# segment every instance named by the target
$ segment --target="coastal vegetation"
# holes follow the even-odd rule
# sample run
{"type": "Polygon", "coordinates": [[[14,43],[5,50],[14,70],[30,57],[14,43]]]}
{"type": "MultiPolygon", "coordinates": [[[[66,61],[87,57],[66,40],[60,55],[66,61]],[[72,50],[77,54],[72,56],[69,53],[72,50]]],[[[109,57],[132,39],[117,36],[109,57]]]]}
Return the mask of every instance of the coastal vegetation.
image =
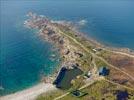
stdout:
{"type": "Polygon", "coordinates": [[[72,100],[70,99],[77,100],[87,100],[85,99],[97,100],[101,99],[104,100],[108,97],[108,100],[113,100],[118,97],[117,96],[116,92],[119,91],[126,91],[130,95],[126,97],[123,98],[133,98],[134,90],[134,78],[133,71],[128,70],[123,67],[125,66],[129,67],[133,69],[134,63],[134,58],[128,54],[124,53],[118,53],[115,51],[105,47],[102,45],[92,40],[90,40],[81,34],[81,33],[77,32],[73,25],[65,23],[54,23],[50,20],[45,17],[42,17],[32,13],[29,13],[30,18],[25,24],[27,27],[32,28],[38,29],[40,34],[48,41],[55,45],[59,50],[60,54],[62,57],[62,62],[61,66],[65,66],[68,70],[73,69],[76,67],[78,68],[85,73],[90,73],[89,75],[85,76],[85,74],[81,74],[77,77],[73,78],[71,82],[72,86],[67,90],[63,90],[62,88],[56,90],[49,93],[42,94],[36,99],[39,100],[60,100],[72,100]],[[89,95],[86,95],[80,98],[75,97],[71,95],[72,91],[76,91],[74,90],[79,90],[87,93],[89,95]],[[98,74],[99,70],[102,66],[104,66],[111,72],[106,76],[100,75],[98,74]],[[76,65],[75,67],[73,66],[76,65]]]}
{"type": "MultiPolygon", "coordinates": [[[[15,98],[13,97],[19,94],[18,99],[21,94],[26,94],[21,97],[27,99],[28,95],[31,99],[44,100],[99,100],[124,100],[122,99],[133,100],[134,98],[134,73],[133,75],[134,69],[133,70],[134,62],[134,57],[131,52],[130,54],[127,50],[127,52],[123,52],[119,50],[111,48],[108,48],[97,42],[91,39],[90,39],[81,33],[77,31],[77,29],[73,23],[69,23],[65,21],[64,23],[58,23],[49,19],[46,17],[38,15],[35,14],[30,12],[28,15],[29,19],[24,22],[25,26],[30,29],[36,29],[38,32],[40,36],[44,38],[44,40],[49,42],[56,47],[60,55],[60,59],[58,59],[62,62],[60,63],[58,68],[53,75],[49,76],[45,77],[47,76],[42,77],[41,81],[42,83],[35,87],[28,90],[23,91],[17,94],[17,93],[10,97],[10,95],[2,98],[4,100],[8,98],[15,98]],[[35,91],[28,94],[27,95],[28,91],[35,91]]],[[[56,55],[51,55],[51,61],[55,56],[56,55]]]]}
{"type": "MultiPolygon", "coordinates": [[[[97,81],[91,85],[79,91],[81,91],[89,94],[82,97],[79,97],[79,98],[72,95],[71,93],[66,96],[65,97],[60,99],[61,100],[104,100],[102,99],[110,100],[114,100],[118,97],[115,96],[117,96],[116,94],[118,90],[125,91],[127,91],[129,95],[128,96],[127,98],[130,98],[127,100],[133,100],[133,91],[131,91],[121,87],[119,87],[116,85],[110,83],[103,80],[101,81],[97,81]]],[[[64,94],[65,92],[66,91],[56,90],[58,91],[53,91],[53,92],[40,95],[37,99],[38,100],[53,100],[57,97],[59,97],[59,96],[64,94]]]]}

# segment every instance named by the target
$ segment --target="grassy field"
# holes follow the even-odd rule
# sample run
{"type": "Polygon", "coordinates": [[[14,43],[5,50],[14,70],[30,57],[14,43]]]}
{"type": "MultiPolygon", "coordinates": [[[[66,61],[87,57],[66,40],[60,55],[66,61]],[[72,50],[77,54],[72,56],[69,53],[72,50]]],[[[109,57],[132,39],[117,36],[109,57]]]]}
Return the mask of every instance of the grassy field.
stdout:
{"type": "MultiPolygon", "coordinates": [[[[69,94],[61,99],[59,100],[116,100],[116,91],[120,90],[123,91],[127,91],[129,95],[128,100],[134,100],[133,97],[134,99],[134,94],[133,96],[134,91],[127,90],[121,87],[114,85],[103,80],[102,81],[98,81],[93,84],[90,86],[84,89],[80,90],[81,91],[87,93],[88,93],[88,94],[82,97],[76,97],[71,94],[69,94]]],[[[52,100],[57,97],[65,93],[65,91],[57,90],[58,91],[54,91],[50,93],[44,94],[43,94],[36,99],[38,100],[52,100]]]]}
{"type": "Polygon", "coordinates": [[[44,94],[39,95],[36,100],[53,100],[54,98],[59,96],[65,93],[65,91],[58,90],[54,90],[56,91],[52,91],[44,94]]]}
{"type": "MultiPolygon", "coordinates": [[[[104,80],[100,80],[102,81],[97,81],[93,84],[86,88],[81,90],[81,91],[86,93],[88,94],[82,97],[76,97],[71,94],[69,94],[61,99],[59,100],[116,100],[116,93],[118,90],[123,91],[127,91],[129,95],[128,98],[128,100],[134,100],[134,91],[129,90],[119,85],[116,85],[108,82],[104,80]]],[[[62,29],[60,30],[67,34],[73,38],[74,38],[85,47],[90,51],[88,52],[83,49],[83,48],[72,40],[68,38],[71,44],[69,45],[74,45],[82,52],[84,56],[77,59],[75,60],[80,64],[80,68],[85,72],[86,72],[93,68],[92,63],[91,65],[92,59],[93,59],[91,54],[89,52],[93,52],[92,49],[96,46],[93,46],[90,42],[85,39],[75,35],[72,31],[66,31],[62,29]]],[[[37,99],[38,100],[53,100],[53,99],[62,95],[66,93],[66,92],[70,92],[77,89],[83,85],[84,85],[83,80],[84,80],[82,76],[79,76],[81,77],[74,80],[73,79],[73,84],[71,88],[70,89],[65,91],[59,90],[53,91],[49,93],[40,95],[37,99]]],[[[116,82],[120,84],[122,84],[118,82],[121,82],[123,80],[127,80],[128,78],[127,76],[118,70],[115,69],[109,66],[103,61],[97,58],[94,58],[95,60],[96,65],[98,69],[103,66],[106,66],[109,70],[110,68],[110,74],[107,76],[105,78],[112,81],[116,79],[117,80],[116,82]]],[[[102,57],[103,58],[108,58],[112,53],[108,51],[103,50],[99,52],[95,55],[102,57]]],[[[131,86],[130,82],[126,82],[126,83],[122,85],[129,86],[131,89],[131,86]]]]}

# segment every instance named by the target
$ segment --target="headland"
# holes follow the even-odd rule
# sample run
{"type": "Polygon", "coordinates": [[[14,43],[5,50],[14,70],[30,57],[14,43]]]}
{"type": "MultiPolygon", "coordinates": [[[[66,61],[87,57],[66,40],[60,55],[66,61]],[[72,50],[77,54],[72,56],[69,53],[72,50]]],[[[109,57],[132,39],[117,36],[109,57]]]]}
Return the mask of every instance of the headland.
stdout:
{"type": "MultiPolygon", "coordinates": [[[[33,90],[39,93],[32,94],[30,90],[31,95],[28,95],[26,97],[30,96],[29,98],[33,99],[37,98],[37,100],[42,100],[47,98],[47,100],[63,100],[69,100],[72,98],[75,100],[77,96],[72,97],[72,93],[73,94],[75,90],[84,91],[88,95],[82,96],[83,97],[79,100],[85,100],[88,98],[92,100],[96,99],[98,100],[101,98],[113,98],[110,100],[114,100],[118,96],[117,92],[121,91],[125,91],[129,94],[129,98],[133,98],[134,97],[133,92],[134,94],[134,57],[133,52],[127,49],[111,48],[105,46],[99,43],[92,39],[87,38],[86,36],[81,33],[74,27],[73,23],[69,23],[65,21],[63,22],[58,22],[51,20],[47,17],[38,15],[30,12],[28,15],[29,19],[24,22],[25,26],[31,29],[37,29],[40,35],[40,36],[44,37],[45,40],[48,41],[57,47],[58,49],[62,59],[61,67],[60,67],[58,73],[57,71],[50,82],[49,80],[49,84],[53,84],[53,83],[57,77],[58,79],[56,80],[60,80],[61,83],[57,82],[51,87],[55,86],[58,88],[53,91],[54,92],[48,93],[42,93],[52,89],[47,88],[43,90],[39,91],[41,89],[37,88],[33,90]],[[64,75],[63,77],[59,79],[62,67],[68,70],[69,70],[77,68],[81,70],[82,72],[74,78],[74,76],[71,81],[71,82],[64,79],[64,75]],[[67,89],[65,90],[58,84],[64,83],[63,81],[67,82],[72,85],[67,89]],[[37,94],[41,96],[37,97],[37,94]]],[[[23,98],[26,93],[26,90],[25,93],[21,92],[13,96],[23,98]]],[[[45,77],[43,82],[47,82],[45,77]]],[[[64,74],[68,77],[69,77],[66,73],[64,74]]],[[[14,99],[17,100],[22,100],[20,99],[14,99]]],[[[30,100],[30,99],[24,99],[26,100],[30,100]]],[[[82,93],[84,92],[79,92],[82,93]]],[[[9,99],[4,99],[7,100],[9,99]]]]}

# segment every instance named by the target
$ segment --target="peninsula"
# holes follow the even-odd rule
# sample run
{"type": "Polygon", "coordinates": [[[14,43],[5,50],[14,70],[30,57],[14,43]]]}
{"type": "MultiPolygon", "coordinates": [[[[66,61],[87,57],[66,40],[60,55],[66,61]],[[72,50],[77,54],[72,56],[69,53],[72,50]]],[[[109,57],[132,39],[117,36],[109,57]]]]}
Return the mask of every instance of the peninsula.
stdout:
{"type": "MultiPolygon", "coordinates": [[[[24,90],[23,92],[18,95],[11,94],[10,97],[12,98],[23,97],[20,99],[13,99],[16,100],[24,100],[23,96],[25,99],[30,100],[36,99],[39,100],[116,100],[114,99],[121,100],[127,100],[125,99],[133,100],[134,98],[134,57],[133,52],[128,51],[130,50],[122,49],[110,48],[103,45],[91,39],[87,38],[84,34],[80,33],[72,23],[64,21],[54,21],[44,16],[41,16],[30,12],[28,15],[29,19],[24,22],[25,26],[31,29],[36,29],[43,38],[53,44],[59,51],[62,60],[61,65],[59,68],[59,71],[54,74],[53,77],[45,77],[43,80],[44,83],[48,85],[49,82],[49,86],[43,90],[38,93],[35,93],[35,95],[30,95],[30,91],[29,89],[29,93],[24,90]],[[47,91],[47,89],[51,90],[52,91],[47,91]],[[50,89],[49,88],[50,85],[50,89]]],[[[35,88],[34,91],[31,89],[32,92],[36,91],[37,92],[39,88],[35,88]]],[[[6,96],[1,98],[3,98],[3,100],[7,100],[6,96]]]]}

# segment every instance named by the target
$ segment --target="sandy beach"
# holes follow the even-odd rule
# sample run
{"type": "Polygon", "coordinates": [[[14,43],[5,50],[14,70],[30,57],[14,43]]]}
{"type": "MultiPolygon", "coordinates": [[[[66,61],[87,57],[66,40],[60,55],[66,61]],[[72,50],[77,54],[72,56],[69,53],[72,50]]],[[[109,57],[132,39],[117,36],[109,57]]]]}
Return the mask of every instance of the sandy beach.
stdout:
{"type": "Polygon", "coordinates": [[[4,96],[0,97],[0,100],[33,100],[39,95],[42,93],[48,92],[49,91],[57,89],[55,87],[55,86],[49,83],[40,83],[32,87],[22,91],[17,92],[13,94],[11,94],[4,96]]]}

